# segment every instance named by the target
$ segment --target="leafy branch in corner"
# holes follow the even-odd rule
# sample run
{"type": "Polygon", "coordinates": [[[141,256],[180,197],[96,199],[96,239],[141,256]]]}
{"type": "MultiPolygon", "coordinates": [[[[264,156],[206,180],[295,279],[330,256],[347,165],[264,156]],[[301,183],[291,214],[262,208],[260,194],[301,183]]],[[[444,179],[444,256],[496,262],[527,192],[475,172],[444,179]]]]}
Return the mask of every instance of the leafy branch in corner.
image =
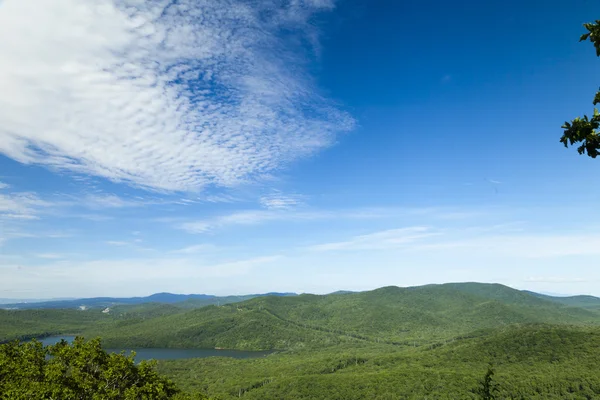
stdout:
{"type": "MultiPolygon", "coordinates": [[[[597,109],[594,109],[594,115],[590,118],[586,115],[576,118],[570,122],[566,122],[562,127],[565,131],[560,141],[567,147],[576,143],[582,143],[577,149],[579,154],[586,154],[592,158],[596,158],[600,153],[600,133],[598,130],[600,126],[600,114],[597,109]]],[[[580,41],[585,41],[589,40],[594,46],[596,50],[596,55],[600,58],[600,20],[597,20],[593,23],[586,23],[584,26],[588,32],[584,34],[580,37],[580,41]]],[[[600,89],[596,94],[594,98],[593,105],[600,103],[600,89]]]]}

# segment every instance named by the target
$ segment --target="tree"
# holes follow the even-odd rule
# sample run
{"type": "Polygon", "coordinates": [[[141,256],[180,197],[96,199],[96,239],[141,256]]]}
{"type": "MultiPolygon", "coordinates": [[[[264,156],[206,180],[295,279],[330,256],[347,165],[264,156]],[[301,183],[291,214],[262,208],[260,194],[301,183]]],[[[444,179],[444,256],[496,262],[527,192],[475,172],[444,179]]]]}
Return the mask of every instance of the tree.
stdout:
{"type": "MultiPolygon", "coordinates": [[[[600,153],[600,133],[598,129],[600,128],[600,114],[597,109],[594,109],[594,113],[590,119],[586,114],[583,118],[578,117],[570,122],[566,122],[562,127],[565,131],[560,141],[567,147],[576,143],[582,143],[577,149],[580,155],[586,153],[589,157],[596,158],[600,153]]],[[[600,20],[596,20],[595,23],[587,23],[583,26],[589,31],[581,36],[580,41],[586,41],[589,39],[596,49],[596,55],[600,58],[600,20]]],[[[600,103],[600,89],[596,94],[593,102],[594,106],[600,103]]]]}
{"type": "Polygon", "coordinates": [[[50,400],[54,399],[67,400],[75,399],[80,400],[156,400],[171,399],[179,393],[173,382],[158,375],[155,369],[155,362],[134,363],[134,354],[127,356],[123,354],[107,353],[101,347],[100,339],[86,341],[78,336],[72,344],[62,341],[54,345],[45,347],[36,340],[25,343],[16,341],[0,345],[0,400],[50,400]]]}
{"type": "Polygon", "coordinates": [[[475,394],[478,395],[481,400],[494,400],[496,394],[499,390],[498,385],[493,379],[495,372],[493,366],[490,364],[486,373],[483,379],[479,383],[478,387],[474,391],[475,394]]]}

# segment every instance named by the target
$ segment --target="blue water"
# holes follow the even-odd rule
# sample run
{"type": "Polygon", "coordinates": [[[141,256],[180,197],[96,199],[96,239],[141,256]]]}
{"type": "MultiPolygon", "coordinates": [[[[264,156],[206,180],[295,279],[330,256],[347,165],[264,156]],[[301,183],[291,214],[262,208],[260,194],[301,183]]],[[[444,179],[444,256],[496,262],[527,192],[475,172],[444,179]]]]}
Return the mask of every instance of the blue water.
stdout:
{"type": "MultiPolygon", "coordinates": [[[[135,360],[140,361],[153,359],[156,360],[169,360],[193,358],[218,357],[230,357],[240,359],[263,357],[271,353],[270,351],[246,351],[228,350],[206,349],[184,349],[162,348],[131,348],[129,349],[106,349],[106,351],[118,353],[122,351],[128,354],[132,351],[136,352],[135,360]]],[[[72,343],[74,336],[52,336],[41,339],[37,339],[44,345],[50,345],[58,343],[62,339],[72,343]]]]}

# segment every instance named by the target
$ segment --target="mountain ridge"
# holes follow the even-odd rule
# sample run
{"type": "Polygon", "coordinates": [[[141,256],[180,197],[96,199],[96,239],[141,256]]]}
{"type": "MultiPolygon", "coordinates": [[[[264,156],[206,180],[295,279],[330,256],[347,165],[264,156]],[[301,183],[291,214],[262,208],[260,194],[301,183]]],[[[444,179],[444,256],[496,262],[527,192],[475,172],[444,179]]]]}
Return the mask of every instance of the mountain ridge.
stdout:
{"type": "MultiPolygon", "coordinates": [[[[79,308],[83,306],[87,308],[102,308],[120,305],[136,305],[150,303],[175,304],[184,308],[193,308],[211,305],[220,305],[245,301],[253,298],[269,296],[282,297],[310,295],[310,293],[299,294],[292,292],[272,292],[241,295],[229,295],[221,296],[205,294],[179,294],[167,292],[158,292],[148,296],[116,297],[107,296],[86,298],[62,298],[43,300],[29,300],[0,303],[0,308],[9,309],[48,309],[79,308]]],[[[344,295],[386,290],[402,289],[413,290],[420,288],[444,286],[453,287],[463,292],[478,295],[490,296],[498,300],[515,302],[524,301],[529,296],[563,305],[589,309],[600,310],[600,298],[589,295],[553,296],[527,290],[519,290],[497,283],[459,282],[455,283],[431,284],[405,287],[393,286],[386,286],[369,291],[359,291],[339,290],[326,294],[314,296],[344,295]],[[509,288],[513,291],[509,293],[502,288],[509,288]]]]}
{"type": "Polygon", "coordinates": [[[148,296],[130,297],[99,297],[61,300],[53,300],[30,302],[24,302],[5,304],[1,304],[2,308],[18,310],[33,309],[59,309],[78,308],[82,307],[89,308],[101,308],[110,307],[118,305],[134,305],[152,303],[171,304],[175,304],[187,302],[197,302],[196,306],[202,306],[216,304],[223,304],[244,301],[252,298],[264,296],[295,296],[295,293],[286,293],[272,292],[260,294],[220,296],[203,294],[176,294],[165,292],[159,292],[148,296]]]}
{"type": "Polygon", "coordinates": [[[89,336],[101,336],[111,345],[123,344],[134,347],[214,347],[249,350],[281,350],[308,347],[320,347],[349,342],[385,343],[395,345],[423,345],[513,325],[544,324],[573,325],[600,325],[600,313],[582,308],[571,307],[538,297],[501,285],[469,283],[459,284],[428,285],[419,287],[403,288],[391,286],[360,293],[320,295],[306,294],[294,296],[263,296],[232,304],[203,307],[171,315],[166,315],[119,325],[103,325],[83,333],[89,336]]]}

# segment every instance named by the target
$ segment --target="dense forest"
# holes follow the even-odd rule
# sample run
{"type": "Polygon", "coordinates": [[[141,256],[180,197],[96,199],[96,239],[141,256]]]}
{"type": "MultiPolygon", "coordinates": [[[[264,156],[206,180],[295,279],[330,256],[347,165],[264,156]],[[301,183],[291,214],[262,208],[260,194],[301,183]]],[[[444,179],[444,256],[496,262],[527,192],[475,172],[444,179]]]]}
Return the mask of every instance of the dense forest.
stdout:
{"type": "Polygon", "coordinates": [[[87,338],[102,337],[104,347],[219,348],[250,350],[275,350],[274,354],[254,359],[237,359],[218,357],[158,362],[158,371],[175,382],[184,393],[216,398],[284,399],[479,399],[487,391],[497,399],[552,398],[591,399],[600,395],[600,377],[595,369],[600,359],[600,299],[583,296],[565,298],[546,296],[492,284],[464,283],[403,288],[387,287],[367,292],[324,295],[276,296],[259,297],[233,304],[201,306],[189,310],[189,305],[152,303],[117,306],[107,314],[98,310],[1,310],[0,315],[0,340],[6,341],[57,334],[80,334],[87,338]]]}
{"type": "Polygon", "coordinates": [[[204,393],[222,399],[242,397],[252,399],[483,399],[478,390],[490,363],[494,370],[493,382],[497,388],[496,399],[591,399],[600,397],[600,376],[596,370],[600,359],[600,330],[587,328],[540,326],[524,326],[504,329],[495,334],[471,338],[457,339],[440,345],[417,348],[399,348],[387,345],[342,345],[316,351],[303,351],[275,354],[262,359],[238,360],[221,358],[168,361],[159,364],[159,370],[170,377],[187,391],[204,393]]]}

